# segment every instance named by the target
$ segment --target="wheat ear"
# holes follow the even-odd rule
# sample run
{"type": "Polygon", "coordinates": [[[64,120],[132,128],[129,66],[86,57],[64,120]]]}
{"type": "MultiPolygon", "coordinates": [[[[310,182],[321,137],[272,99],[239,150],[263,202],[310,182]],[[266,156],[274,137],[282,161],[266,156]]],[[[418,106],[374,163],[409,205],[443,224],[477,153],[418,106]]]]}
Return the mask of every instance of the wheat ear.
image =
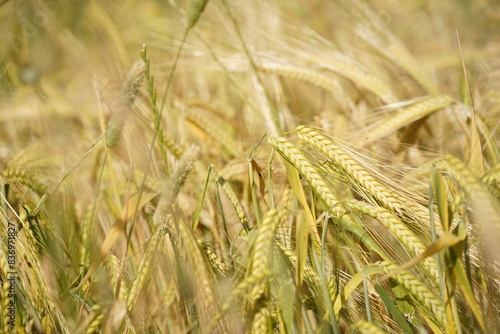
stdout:
{"type": "Polygon", "coordinates": [[[229,135],[227,129],[227,124],[224,129],[219,125],[215,124],[212,120],[198,112],[193,109],[187,109],[185,117],[190,123],[220,146],[227,155],[231,158],[237,156],[239,149],[237,144],[233,138],[229,135]]]}
{"type": "Polygon", "coordinates": [[[8,168],[4,170],[4,175],[9,181],[13,182],[17,182],[31,189],[40,195],[44,194],[48,192],[48,188],[43,184],[39,182],[25,171],[18,169],[12,169],[8,168]]]}
{"type": "Polygon", "coordinates": [[[357,66],[331,58],[320,58],[312,57],[309,59],[319,66],[339,74],[350,80],[357,85],[373,93],[386,103],[392,103],[396,101],[396,99],[390,87],[373,75],[357,66]]]}
{"type": "Polygon", "coordinates": [[[133,283],[131,288],[130,293],[127,299],[127,308],[129,311],[132,310],[143,287],[149,274],[152,262],[154,258],[154,254],[164,232],[164,228],[158,228],[151,237],[148,243],[147,247],[133,283]]]}
{"type": "Polygon", "coordinates": [[[126,281],[122,279],[120,283],[120,289],[121,290],[117,291],[118,283],[122,274],[122,267],[119,259],[113,254],[109,254],[105,261],[105,266],[107,270],[110,277],[111,283],[115,297],[119,300],[125,300],[129,294],[129,290],[126,281]]]}
{"type": "Polygon", "coordinates": [[[363,166],[330,140],[312,128],[307,126],[299,126],[297,129],[297,134],[302,141],[318,149],[330,159],[338,165],[360,185],[365,189],[385,207],[394,212],[401,212],[404,206],[395,193],[372,176],[363,166]]]}
{"type": "Polygon", "coordinates": [[[440,95],[436,96],[432,96],[420,102],[418,102],[396,113],[395,115],[388,118],[374,128],[370,130],[362,135],[363,139],[361,143],[365,145],[390,134],[409,124],[410,124],[450,105],[454,101],[451,97],[444,95],[440,95]]]}
{"type": "Polygon", "coordinates": [[[199,246],[204,250],[207,258],[212,268],[218,273],[224,276],[226,271],[230,268],[224,263],[224,259],[213,245],[209,243],[206,239],[198,237],[196,241],[199,246]]]}
{"type": "MultiPolygon", "coordinates": [[[[320,291],[321,284],[318,274],[312,266],[307,262],[304,267],[304,280],[308,286],[316,291],[320,291]]],[[[277,247],[281,250],[288,260],[290,266],[293,271],[296,270],[295,266],[297,262],[297,257],[294,250],[288,248],[280,242],[276,242],[277,247]]]]}
{"type": "Polygon", "coordinates": [[[105,314],[102,309],[99,305],[93,305],[92,310],[91,317],[93,317],[93,319],[86,329],[85,334],[92,334],[97,333],[99,332],[99,328],[101,325],[104,318],[105,314]]]}
{"type": "Polygon", "coordinates": [[[282,77],[288,78],[304,82],[315,86],[323,89],[329,92],[334,95],[340,94],[344,95],[342,88],[337,82],[327,76],[317,73],[313,71],[291,66],[288,66],[269,64],[258,65],[257,69],[265,73],[274,73],[282,77]]]}
{"type": "Polygon", "coordinates": [[[255,334],[264,334],[273,333],[271,323],[271,319],[268,308],[269,308],[266,302],[255,314],[253,318],[252,325],[250,333],[255,334]]]}
{"type": "MultiPolygon", "coordinates": [[[[417,303],[423,306],[423,310],[429,318],[437,320],[440,327],[444,328],[446,324],[445,308],[441,299],[422,282],[406,270],[403,270],[392,276],[392,278],[403,286],[406,291],[410,294],[417,303]]],[[[376,264],[387,273],[393,272],[398,266],[388,261],[384,261],[376,264]]]]}
{"type": "Polygon", "coordinates": [[[217,181],[222,187],[224,191],[229,199],[241,223],[245,230],[249,231],[249,223],[245,213],[242,206],[241,205],[233,190],[229,184],[223,177],[218,174],[215,175],[217,181]]]}
{"type": "Polygon", "coordinates": [[[390,211],[396,213],[400,216],[406,218],[408,214],[411,219],[416,219],[426,224],[429,220],[429,213],[423,209],[417,204],[411,201],[402,202],[400,195],[396,191],[382,183],[369,172],[366,169],[363,165],[353,158],[345,151],[321,133],[311,127],[302,125],[297,128],[298,137],[304,142],[319,150],[335,163],[357,183],[382,205],[390,211]]]}
{"type": "Polygon", "coordinates": [[[117,143],[120,137],[121,132],[126,120],[130,113],[141,84],[146,65],[142,59],[135,62],[131,68],[122,86],[120,99],[116,103],[112,111],[113,112],[106,131],[106,146],[110,148],[114,147],[117,143]]]}
{"type": "Polygon", "coordinates": [[[278,153],[282,156],[299,171],[309,183],[318,195],[326,204],[330,212],[335,216],[340,217],[339,223],[346,229],[357,236],[368,247],[385,258],[388,258],[385,253],[358,223],[351,220],[346,215],[346,211],[340,204],[333,193],[317,170],[300,151],[296,146],[283,137],[279,137],[273,138],[269,137],[268,140],[278,153]]]}
{"type": "MultiPolygon", "coordinates": [[[[247,277],[254,275],[258,276],[272,267],[273,249],[274,249],[273,242],[276,229],[282,217],[283,213],[275,209],[272,209],[265,214],[258,230],[258,234],[250,252],[249,262],[247,272],[247,277]]],[[[256,300],[264,294],[266,286],[267,285],[263,284],[254,287],[250,293],[250,298],[256,300]]]]}
{"type": "MultiPolygon", "coordinates": [[[[391,233],[404,247],[410,254],[412,256],[417,256],[424,252],[426,248],[419,238],[410,230],[406,224],[402,222],[399,218],[380,206],[374,206],[364,202],[354,200],[350,200],[345,203],[350,208],[359,211],[368,215],[380,222],[384,227],[388,229],[391,233]]],[[[438,276],[436,263],[433,257],[428,257],[423,261],[423,265],[427,272],[437,279],[438,276]]]]}
{"type": "MultiPolygon", "coordinates": [[[[487,242],[482,246],[488,245],[496,252],[500,251],[498,244],[498,238],[500,235],[500,217],[498,213],[500,205],[497,199],[490,195],[487,188],[469,169],[466,165],[452,155],[447,155],[437,164],[439,168],[447,170],[458,184],[460,188],[471,202],[473,208],[478,218],[481,233],[487,242]]],[[[497,261],[491,253],[488,258],[493,264],[497,261]]]]}
{"type": "Polygon", "coordinates": [[[161,197],[156,209],[153,219],[154,224],[157,226],[161,226],[170,212],[180,190],[192,168],[199,157],[199,147],[193,145],[188,148],[165,184],[161,197]]]}
{"type": "Polygon", "coordinates": [[[188,228],[185,222],[180,220],[175,223],[178,233],[184,245],[184,249],[190,261],[191,268],[193,273],[196,273],[194,279],[196,286],[196,295],[199,302],[197,305],[199,307],[198,311],[203,321],[207,321],[214,315],[217,304],[212,283],[213,279],[211,274],[208,269],[205,261],[192,230],[188,228]]]}

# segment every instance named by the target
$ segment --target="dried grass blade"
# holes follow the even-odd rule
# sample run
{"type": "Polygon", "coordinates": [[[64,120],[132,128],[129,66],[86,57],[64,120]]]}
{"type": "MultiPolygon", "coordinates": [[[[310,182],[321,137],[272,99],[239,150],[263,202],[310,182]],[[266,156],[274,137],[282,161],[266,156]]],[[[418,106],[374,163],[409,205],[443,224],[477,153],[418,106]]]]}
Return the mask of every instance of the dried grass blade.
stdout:
{"type": "Polygon", "coordinates": [[[288,180],[291,187],[294,191],[303,208],[303,213],[305,217],[302,215],[297,218],[296,239],[297,244],[296,249],[297,253],[296,274],[297,286],[301,286],[303,281],[304,269],[308,251],[308,232],[309,227],[315,228],[315,222],[308,204],[302,187],[297,169],[285,160],[284,162],[286,167],[288,180]]]}

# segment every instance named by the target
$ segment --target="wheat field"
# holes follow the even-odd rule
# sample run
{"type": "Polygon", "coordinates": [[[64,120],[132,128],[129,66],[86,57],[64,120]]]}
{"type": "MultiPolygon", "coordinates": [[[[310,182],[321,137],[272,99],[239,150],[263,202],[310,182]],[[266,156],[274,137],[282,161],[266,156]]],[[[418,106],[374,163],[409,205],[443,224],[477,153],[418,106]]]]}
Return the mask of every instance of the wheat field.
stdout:
{"type": "Polygon", "coordinates": [[[491,333],[500,330],[500,244],[500,4],[493,0],[463,1],[323,0],[301,1],[154,0],[113,2],[65,0],[9,0],[0,2],[0,306],[0,333],[491,333]]]}

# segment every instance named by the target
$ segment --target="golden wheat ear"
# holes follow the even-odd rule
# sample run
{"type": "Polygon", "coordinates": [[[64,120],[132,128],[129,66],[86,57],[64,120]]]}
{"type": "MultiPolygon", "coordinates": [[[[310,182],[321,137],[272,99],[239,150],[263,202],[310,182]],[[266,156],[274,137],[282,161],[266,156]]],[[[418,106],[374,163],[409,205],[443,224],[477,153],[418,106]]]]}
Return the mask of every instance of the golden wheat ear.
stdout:
{"type": "Polygon", "coordinates": [[[142,60],[137,60],[132,66],[122,86],[120,95],[115,103],[112,104],[112,114],[106,130],[106,146],[110,148],[114,147],[117,143],[120,137],[122,130],[129,115],[132,109],[132,106],[136,98],[144,77],[143,75],[146,68],[146,63],[142,60]]]}

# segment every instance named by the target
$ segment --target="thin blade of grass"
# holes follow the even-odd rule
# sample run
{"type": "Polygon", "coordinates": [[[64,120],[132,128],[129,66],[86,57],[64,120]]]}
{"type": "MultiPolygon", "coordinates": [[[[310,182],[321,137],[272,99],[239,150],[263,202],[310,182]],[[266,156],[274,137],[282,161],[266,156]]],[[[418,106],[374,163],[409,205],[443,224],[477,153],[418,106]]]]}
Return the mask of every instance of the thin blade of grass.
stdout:
{"type": "Polygon", "coordinates": [[[211,173],[214,165],[210,165],[208,171],[207,175],[202,192],[198,200],[197,206],[194,213],[193,212],[192,224],[192,228],[194,231],[197,227],[203,204],[206,195],[206,191],[207,191],[211,173]]]}
{"type": "Polygon", "coordinates": [[[437,171],[434,168],[431,176],[432,186],[435,192],[437,205],[440,218],[441,218],[441,222],[443,226],[443,231],[446,232],[449,230],[449,208],[447,199],[447,195],[446,186],[443,176],[437,171]]]}
{"type": "Polygon", "coordinates": [[[294,310],[296,294],[296,287],[290,279],[289,281],[284,282],[281,286],[278,302],[279,303],[280,317],[284,325],[285,333],[292,333],[293,325],[294,314],[294,310]]]}
{"type": "Polygon", "coordinates": [[[383,281],[397,274],[403,270],[405,270],[422,261],[426,258],[435,254],[439,252],[444,249],[451,247],[464,240],[465,236],[460,237],[450,233],[443,233],[443,235],[430,246],[422,253],[413,259],[400,266],[395,270],[386,275],[379,280],[383,281]]]}
{"type": "Polygon", "coordinates": [[[308,226],[315,226],[315,222],[306,199],[304,191],[300,182],[299,172],[289,163],[283,159],[286,169],[289,183],[297,197],[303,208],[304,215],[305,215],[304,219],[297,219],[297,229],[296,233],[297,241],[297,285],[301,286],[303,281],[305,262],[307,257],[308,245],[308,226]]]}
{"type": "Polygon", "coordinates": [[[482,331],[486,331],[485,322],[481,312],[481,310],[474,296],[471,284],[467,276],[467,274],[461,261],[457,261],[453,269],[456,279],[463,293],[465,298],[479,325],[482,331]]]}
{"type": "Polygon", "coordinates": [[[476,115],[474,107],[474,103],[469,75],[465,63],[464,56],[460,40],[458,29],[456,32],[458,45],[459,47],[461,62],[465,79],[467,94],[464,94],[467,98],[470,104],[471,114],[470,131],[468,153],[469,151],[468,162],[472,171],[477,176],[484,175],[484,169],[482,149],[477,126],[476,121],[476,115]]]}
{"type": "Polygon", "coordinates": [[[377,266],[370,266],[364,270],[359,272],[353,276],[345,286],[342,292],[339,296],[341,298],[337,298],[334,303],[334,311],[337,316],[341,309],[346,302],[350,295],[357,289],[358,285],[362,283],[365,275],[371,276],[377,274],[383,273],[384,271],[383,269],[377,266]]]}
{"type": "Polygon", "coordinates": [[[406,334],[412,334],[413,332],[410,326],[399,309],[391,298],[387,291],[379,284],[375,284],[374,287],[387,308],[389,312],[390,312],[394,319],[403,331],[406,334]]]}

